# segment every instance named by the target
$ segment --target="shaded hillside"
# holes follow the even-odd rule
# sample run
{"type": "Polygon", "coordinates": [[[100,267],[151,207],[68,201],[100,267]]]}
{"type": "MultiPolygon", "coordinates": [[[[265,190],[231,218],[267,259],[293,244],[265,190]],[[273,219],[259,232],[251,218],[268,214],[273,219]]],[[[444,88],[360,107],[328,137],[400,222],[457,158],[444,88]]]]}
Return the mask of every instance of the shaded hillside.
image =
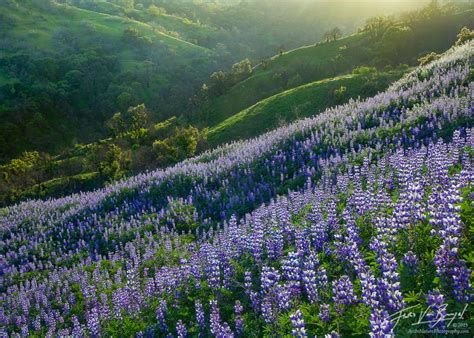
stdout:
{"type": "Polygon", "coordinates": [[[378,73],[373,69],[355,69],[354,74],[346,75],[314,82],[293,88],[265,99],[238,113],[233,115],[217,125],[209,129],[208,138],[209,145],[216,145],[236,140],[254,137],[266,131],[272,130],[280,125],[302,118],[312,116],[331,106],[347,102],[351,98],[363,98],[372,96],[378,92],[384,90],[394,81],[403,76],[404,70],[378,73]],[[358,74],[360,70],[367,73],[358,74]]]}
{"type": "Polygon", "coordinates": [[[215,82],[211,79],[207,84],[211,91],[214,82],[218,86],[224,86],[225,91],[212,96],[202,104],[199,116],[209,126],[215,126],[234,114],[239,112],[268,97],[303,84],[349,73],[357,66],[374,66],[382,70],[402,64],[417,65],[420,57],[431,52],[439,53],[445,50],[454,43],[461,28],[465,26],[472,28],[474,20],[474,10],[468,10],[461,13],[453,12],[427,12],[425,17],[417,12],[408,17],[402,17],[397,20],[378,18],[362,27],[359,33],[333,41],[325,42],[312,46],[307,46],[277,55],[257,65],[246,79],[226,87],[226,81],[215,82]]]}
{"type": "Polygon", "coordinates": [[[56,152],[72,142],[96,140],[104,135],[104,121],[117,111],[126,109],[130,106],[145,102],[156,114],[155,119],[165,118],[170,111],[179,111],[185,108],[186,97],[191,94],[196,84],[213,68],[212,51],[159,31],[148,24],[131,19],[55,3],[27,0],[26,1],[1,3],[2,26],[0,40],[2,51],[0,58],[0,118],[0,142],[5,145],[0,152],[0,160],[26,149],[56,152]]]}

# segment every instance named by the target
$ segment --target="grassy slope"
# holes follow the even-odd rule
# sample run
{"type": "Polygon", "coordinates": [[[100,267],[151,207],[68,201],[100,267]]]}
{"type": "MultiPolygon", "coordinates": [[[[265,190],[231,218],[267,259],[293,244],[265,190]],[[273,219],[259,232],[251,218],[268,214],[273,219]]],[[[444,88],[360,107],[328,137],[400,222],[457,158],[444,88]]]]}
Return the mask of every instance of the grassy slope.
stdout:
{"type": "MultiPolygon", "coordinates": [[[[47,51],[54,50],[55,39],[54,34],[58,32],[61,27],[65,27],[70,31],[74,32],[79,44],[85,45],[93,38],[99,38],[107,44],[119,44],[125,29],[130,28],[136,29],[145,36],[149,37],[153,42],[165,46],[176,53],[178,63],[181,56],[188,56],[192,54],[204,59],[212,52],[205,48],[166,34],[157,30],[145,23],[128,18],[88,10],[65,5],[57,5],[54,12],[44,11],[26,1],[14,8],[8,6],[0,8],[4,13],[16,19],[15,28],[11,31],[17,44],[13,49],[29,46],[34,46],[34,51],[47,51]]],[[[120,55],[120,61],[124,64],[134,61],[132,53],[127,50],[123,50],[120,55]]]]}
{"type": "MultiPolygon", "coordinates": [[[[373,44],[368,33],[363,32],[354,34],[333,42],[301,47],[271,58],[265,67],[259,65],[255,68],[252,76],[245,80],[235,85],[225,94],[213,100],[203,108],[200,117],[211,126],[216,126],[231,116],[251,106],[264,99],[288,89],[287,84],[275,79],[275,74],[284,72],[287,79],[290,79],[298,74],[305,77],[305,69],[317,68],[326,73],[321,76],[316,73],[317,78],[303,79],[302,84],[349,73],[354,67],[372,64],[374,56],[371,50],[373,44]],[[339,56],[343,57],[335,61],[339,56]]],[[[454,43],[457,33],[464,25],[471,26],[474,11],[470,10],[453,15],[449,15],[441,18],[435,27],[418,27],[416,45],[406,47],[413,50],[413,59],[416,63],[417,58],[430,52],[442,52],[454,43]],[[446,35],[446,31],[457,32],[441,41],[440,36],[446,35]]]]}
{"type": "MultiPolygon", "coordinates": [[[[281,56],[276,56],[271,59],[265,69],[261,66],[255,68],[253,75],[247,79],[235,85],[225,94],[212,101],[211,104],[204,108],[203,112],[207,120],[212,124],[218,124],[230,116],[256,103],[263,99],[287,89],[285,84],[277,85],[274,76],[275,73],[284,71],[287,75],[290,78],[298,73],[301,66],[305,64],[312,66],[327,67],[331,61],[339,52],[339,48],[344,45],[349,48],[362,45],[367,42],[367,38],[366,34],[356,34],[337,41],[320,45],[303,47],[285,53],[281,56]]],[[[365,58],[362,53],[355,53],[351,58],[351,62],[354,66],[364,64],[365,58]]]]}
{"type": "Polygon", "coordinates": [[[335,104],[344,102],[351,98],[369,96],[384,89],[391,83],[403,75],[402,71],[359,75],[346,75],[314,82],[291,89],[267,98],[244,110],[228,118],[209,130],[208,140],[211,145],[216,145],[238,139],[253,137],[275,128],[280,124],[289,122],[316,114],[335,104]],[[343,86],[348,88],[341,101],[336,102],[333,95],[334,90],[343,86]],[[366,87],[370,82],[370,90],[366,87]]]}
{"type": "Polygon", "coordinates": [[[218,29],[206,25],[193,22],[188,19],[181,17],[164,13],[160,13],[159,15],[152,15],[146,10],[140,10],[128,8],[125,8],[116,4],[108,2],[97,2],[93,8],[93,10],[97,12],[116,16],[133,18],[138,21],[148,23],[152,25],[158,25],[167,30],[172,32],[176,32],[181,35],[185,39],[191,39],[196,36],[204,36],[216,33],[218,29]]]}

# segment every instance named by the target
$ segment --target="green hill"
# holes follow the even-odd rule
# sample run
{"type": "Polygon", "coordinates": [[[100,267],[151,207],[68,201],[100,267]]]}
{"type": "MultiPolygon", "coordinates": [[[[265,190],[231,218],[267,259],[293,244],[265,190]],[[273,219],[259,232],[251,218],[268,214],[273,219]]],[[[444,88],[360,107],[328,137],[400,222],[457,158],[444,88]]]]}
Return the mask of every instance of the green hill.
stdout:
{"type": "Polygon", "coordinates": [[[250,59],[240,62],[227,72],[215,72],[199,94],[194,91],[221,61],[220,48],[212,49],[201,39],[207,35],[214,38],[223,32],[210,24],[191,20],[174,12],[150,14],[149,8],[127,8],[112,1],[91,1],[67,0],[77,6],[32,0],[23,1],[0,0],[0,19],[9,25],[0,29],[0,75],[0,173],[0,205],[30,198],[59,196],[81,190],[89,190],[119,178],[159,167],[165,167],[222,143],[252,137],[283,124],[318,113],[326,108],[346,102],[353,98],[370,96],[383,90],[427,54],[445,51],[456,39],[462,26],[472,27],[474,11],[433,8],[424,9],[397,19],[376,17],[354,34],[341,39],[340,32],[320,43],[280,53],[252,67],[250,59]]]}
{"type": "Polygon", "coordinates": [[[360,66],[374,66],[382,70],[388,67],[396,67],[401,64],[407,64],[413,66],[418,65],[418,58],[430,52],[441,52],[449,48],[454,42],[458,33],[463,26],[471,27],[474,20],[474,11],[467,10],[460,13],[443,13],[431,14],[426,18],[421,14],[414,18],[404,18],[397,20],[382,19],[371,26],[367,25],[360,32],[338,40],[295,49],[273,57],[257,65],[253,70],[251,76],[233,85],[222,95],[214,97],[202,105],[199,117],[207,125],[216,126],[231,116],[249,107],[266,98],[286,90],[308,83],[350,73],[353,68],[360,66]]]}
{"type": "MultiPolygon", "coordinates": [[[[209,74],[220,69],[226,69],[239,60],[249,58],[255,63],[278,52],[282,48],[289,49],[320,41],[325,32],[337,25],[345,35],[352,33],[368,18],[375,15],[398,12],[418,5],[395,6],[387,4],[375,7],[369,2],[343,7],[333,2],[321,4],[302,1],[252,1],[124,0],[0,0],[0,138],[0,165],[20,156],[22,152],[35,150],[55,155],[77,144],[94,142],[108,136],[104,123],[115,113],[143,103],[149,108],[153,123],[174,116],[196,116],[194,95],[209,74]]],[[[246,105],[236,108],[235,113],[265,97],[259,97],[255,100],[244,100],[246,105]]],[[[289,88],[280,88],[269,95],[289,88]]]]}
{"type": "MultiPolygon", "coordinates": [[[[91,142],[105,136],[104,121],[115,112],[143,102],[156,114],[152,118],[159,120],[186,108],[186,100],[195,88],[215,66],[213,51],[162,31],[148,23],[129,17],[47,1],[31,0],[19,1],[1,0],[0,5],[0,50],[0,119],[0,142],[4,145],[0,151],[0,163],[25,150],[38,150],[55,153],[78,142],[91,142]]],[[[101,6],[114,6],[109,3],[101,2],[101,6]]]]}
{"type": "Polygon", "coordinates": [[[253,137],[277,127],[282,124],[294,121],[298,119],[314,115],[330,106],[347,102],[351,98],[373,96],[376,92],[384,90],[391,83],[399,78],[404,74],[403,70],[389,72],[362,74],[353,74],[317,81],[284,91],[265,99],[246,109],[228,118],[216,126],[211,128],[208,133],[208,141],[210,145],[217,145],[235,140],[253,137]]]}

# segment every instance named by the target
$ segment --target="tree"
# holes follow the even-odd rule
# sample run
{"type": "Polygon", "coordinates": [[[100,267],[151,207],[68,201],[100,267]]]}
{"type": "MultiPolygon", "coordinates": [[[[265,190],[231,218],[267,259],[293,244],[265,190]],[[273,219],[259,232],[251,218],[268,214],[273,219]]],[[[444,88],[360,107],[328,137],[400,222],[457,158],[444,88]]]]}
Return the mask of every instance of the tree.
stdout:
{"type": "Polygon", "coordinates": [[[458,38],[455,44],[457,46],[459,46],[470,40],[474,39],[474,30],[472,31],[468,28],[467,27],[463,27],[460,32],[457,36],[458,38]]]}
{"type": "Polygon", "coordinates": [[[405,61],[404,55],[406,55],[406,48],[412,40],[413,34],[412,29],[408,26],[397,25],[389,27],[385,32],[381,40],[377,45],[377,53],[379,58],[388,60],[393,65],[401,63],[405,61]]]}
{"type": "Polygon", "coordinates": [[[177,162],[177,156],[178,152],[177,148],[170,143],[169,139],[164,140],[156,140],[153,144],[153,148],[158,165],[163,167],[169,164],[177,162]]]}
{"type": "Polygon", "coordinates": [[[183,160],[194,155],[195,155],[199,139],[201,135],[198,129],[192,126],[187,127],[189,128],[176,128],[176,132],[172,139],[172,143],[178,150],[178,159],[183,160]]]}
{"type": "Polygon", "coordinates": [[[393,24],[393,21],[387,17],[383,16],[378,16],[367,19],[365,26],[362,29],[362,31],[367,32],[369,32],[372,38],[377,39],[381,37],[387,28],[393,24]]]}
{"type": "Polygon", "coordinates": [[[148,7],[148,11],[150,15],[158,17],[158,16],[166,14],[166,9],[157,6],[153,4],[148,7]]]}
{"type": "Polygon", "coordinates": [[[122,152],[121,148],[114,144],[110,144],[102,162],[100,162],[99,169],[100,174],[105,178],[110,181],[115,180],[123,176],[123,172],[121,166],[122,156],[122,152]]]}
{"type": "Polygon", "coordinates": [[[129,117],[130,122],[130,126],[129,130],[130,134],[132,140],[138,141],[143,140],[147,132],[146,128],[148,124],[148,112],[144,104],[141,104],[134,107],[130,107],[127,112],[129,117]]]}
{"type": "Polygon", "coordinates": [[[141,104],[134,107],[130,107],[128,110],[128,113],[131,119],[131,131],[136,131],[138,130],[146,127],[148,122],[148,112],[145,105],[141,104]]]}
{"type": "Polygon", "coordinates": [[[341,30],[337,27],[336,27],[326,32],[323,37],[323,40],[327,42],[335,41],[339,39],[342,35],[342,34],[341,30]]]}
{"type": "Polygon", "coordinates": [[[124,110],[131,106],[133,103],[133,96],[128,92],[123,92],[117,96],[116,100],[117,106],[120,108],[118,109],[124,110]]]}
{"type": "Polygon", "coordinates": [[[226,74],[222,71],[218,71],[211,74],[210,80],[209,83],[209,92],[210,96],[215,96],[213,97],[219,96],[225,93],[227,85],[227,78],[226,74]]]}
{"type": "Polygon", "coordinates": [[[108,129],[112,136],[116,137],[122,133],[124,133],[127,129],[125,121],[122,116],[121,112],[117,112],[107,121],[106,122],[106,128],[108,129]]]}
{"type": "Polygon", "coordinates": [[[249,77],[252,73],[252,64],[251,62],[248,58],[234,64],[232,67],[232,78],[233,82],[238,82],[249,77]]]}

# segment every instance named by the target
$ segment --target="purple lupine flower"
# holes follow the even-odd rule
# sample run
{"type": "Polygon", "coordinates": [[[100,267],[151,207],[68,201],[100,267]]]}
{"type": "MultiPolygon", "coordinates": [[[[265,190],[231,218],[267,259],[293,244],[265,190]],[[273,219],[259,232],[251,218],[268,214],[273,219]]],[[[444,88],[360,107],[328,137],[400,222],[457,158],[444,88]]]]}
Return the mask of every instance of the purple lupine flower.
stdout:
{"type": "Polygon", "coordinates": [[[467,268],[463,265],[459,264],[459,266],[454,267],[452,276],[453,282],[453,286],[454,288],[453,293],[457,301],[461,303],[468,303],[472,300],[471,291],[471,284],[469,283],[471,272],[471,270],[467,268]]]}
{"type": "Polygon", "coordinates": [[[244,322],[242,314],[244,309],[239,300],[238,299],[235,303],[234,307],[235,317],[235,327],[237,335],[241,335],[242,333],[244,322]]]}
{"type": "Polygon", "coordinates": [[[362,290],[362,302],[368,306],[372,308],[379,308],[379,296],[377,292],[377,287],[376,280],[374,275],[368,266],[360,269],[359,272],[359,277],[362,290]]]}
{"type": "Polygon", "coordinates": [[[304,320],[303,319],[302,314],[300,310],[297,310],[294,314],[290,315],[290,317],[292,328],[292,336],[296,337],[301,338],[307,337],[304,320]]]}
{"type": "Polygon", "coordinates": [[[72,335],[75,337],[84,337],[84,329],[82,325],[80,324],[76,315],[73,315],[72,318],[73,326],[72,335]]]}
{"type": "Polygon", "coordinates": [[[416,274],[416,273],[418,270],[418,259],[416,255],[411,251],[408,251],[408,252],[404,254],[403,262],[406,267],[411,274],[416,274]]]}
{"type": "Polygon", "coordinates": [[[288,310],[289,309],[291,305],[290,300],[291,302],[292,292],[292,285],[288,283],[286,283],[282,286],[277,288],[276,295],[279,310],[284,311],[288,310]]]}
{"type": "Polygon", "coordinates": [[[338,313],[343,313],[343,305],[349,305],[355,303],[357,299],[354,293],[353,285],[348,276],[344,276],[333,282],[333,299],[336,304],[336,309],[338,313]]]}
{"type": "Polygon", "coordinates": [[[330,322],[331,319],[330,314],[330,306],[327,304],[321,304],[320,307],[319,318],[324,322],[330,322]]]}
{"type": "Polygon", "coordinates": [[[391,337],[395,337],[393,330],[394,324],[391,319],[387,311],[381,310],[376,308],[371,314],[369,320],[371,330],[370,335],[371,337],[380,338],[391,337]]]}
{"type": "Polygon", "coordinates": [[[86,320],[87,322],[87,326],[89,330],[90,335],[94,337],[99,337],[100,335],[99,313],[96,307],[93,307],[87,314],[86,320]]]}
{"type": "Polygon", "coordinates": [[[251,291],[250,294],[250,298],[252,305],[252,309],[253,307],[254,311],[258,313],[260,308],[260,298],[258,293],[254,291],[251,291]]]}
{"type": "Polygon", "coordinates": [[[261,284],[262,292],[267,293],[269,292],[279,283],[280,277],[278,270],[265,266],[262,268],[261,279],[261,284]]]}
{"type": "Polygon", "coordinates": [[[244,285],[246,294],[248,294],[249,295],[252,289],[252,273],[249,271],[245,271],[244,278],[244,285]]]}
{"type": "Polygon", "coordinates": [[[286,278],[291,286],[292,293],[296,295],[300,293],[301,269],[300,254],[297,252],[289,252],[288,257],[282,260],[282,268],[284,277],[286,278]]]}
{"type": "Polygon", "coordinates": [[[210,330],[213,335],[217,337],[234,337],[233,333],[228,324],[224,322],[225,323],[221,323],[220,313],[218,305],[216,300],[211,300],[210,303],[211,310],[210,321],[210,330]]]}
{"type": "Polygon", "coordinates": [[[205,329],[206,325],[205,315],[204,311],[203,306],[200,300],[196,300],[195,303],[196,321],[199,328],[202,332],[205,329]]]}
{"type": "Polygon", "coordinates": [[[276,315],[274,307],[271,300],[267,298],[262,299],[261,308],[261,312],[265,322],[268,324],[273,324],[276,320],[276,315]]]}
{"type": "Polygon", "coordinates": [[[445,297],[441,294],[439,290],[433,290],[428,293],[427,299],[427,303],[429,311],[426,317],[430,322],[429,325],[430,329],[436,328],[441,330],[446,328],[445,322],[447,314],[446,307],[447,309],[447,305],[445,302],[445,297]]]}
{"type": "Polygon", "coordinates": [[[187,330],[185,325],[182,321],[181,318],[177,323],[176,328],[178,338],[185,338],[187,335],[187,330]]]}
{"type": "Polygon", "coordinates": [[[169,329],[168,328],[166,321],[167,308],[167,304],[166,300],[160,300],[158,306],[156,310],[156,318],[158,322],[161,332],[165,332],[169,329]]]}
{"type": "Polygon", "coordinates": [[[315,271],[311,269],[304,269],[302,275],[303,285],[310,303],[313,304],[319,301],[319,294],[317,289],[316,276],[315,271]]]}

